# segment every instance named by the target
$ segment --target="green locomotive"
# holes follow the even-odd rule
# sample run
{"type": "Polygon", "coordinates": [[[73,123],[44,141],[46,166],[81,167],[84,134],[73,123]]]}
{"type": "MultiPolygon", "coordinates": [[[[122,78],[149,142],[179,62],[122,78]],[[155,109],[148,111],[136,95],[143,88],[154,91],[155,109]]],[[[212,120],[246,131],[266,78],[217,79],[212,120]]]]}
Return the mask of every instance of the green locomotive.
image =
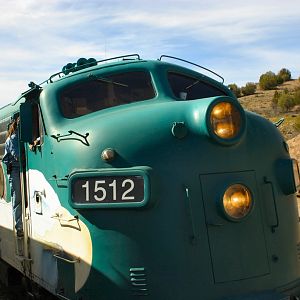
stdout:
{"type": "Polygon", "coordinates": [[[223,83],[202,74],[192,69],[165,61],[176,58],[164,55],[156,61],[146,61],[135,54],[101,61],[81,59],[64,67],[62,72],[53,75],[41,85],[30,83],[30,89],[22,94],[18,100],[0,110],[1,143],[0,154],[2,158],[7,127],[14,116],[20,116],[20,156],[22,160],[21,177],[24,237],[18,238],[14,231],[10,190],[4,164],[0,170],[0,255],[2,260],[60,299],[88,299],[111,300],[142,299],[157,300],[282,299],[289,299],[300,294],[300,244],[299,219],[295,194],[299,181],[299,169],[296,161],[290,158],[287,145],[276,126],[258,115],[244,111],[233,94],[223,83]]]}

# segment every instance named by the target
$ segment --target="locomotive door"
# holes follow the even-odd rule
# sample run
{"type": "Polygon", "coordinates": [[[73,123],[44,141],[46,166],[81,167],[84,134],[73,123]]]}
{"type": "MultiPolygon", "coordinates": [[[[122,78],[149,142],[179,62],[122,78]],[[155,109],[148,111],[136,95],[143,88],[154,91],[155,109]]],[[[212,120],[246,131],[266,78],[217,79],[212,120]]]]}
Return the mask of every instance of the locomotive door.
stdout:
{"type": "Polygon", "coordinates": [[[246,171],[248,172],[227,173],[202,175],[200,176],[207,228],[214,279],[216,283],[220,283],[248,278],[261,276],[269,273],[269,269],[266,246],[263,227],[260,201],[256,186],[255,171],[246,171]],[[222,205],[223,194],[229,186],[236,183],[243,184],[250,189],[254,201],[254,205],[249,215],[239,221],[233,221],[226,218],[222,205]]]}
{"type": "Polygon", "coordinates": [[[24,149],[26,158],[26,175],[25,182],[27,189],[28,205],[27,212],[29,227],[28,235],[30,239],[28,246],[28,252],[32,261],[31,272],[37,278],[41,280],[40,284],[46,282],[47,286],[54,289],[57,283],[57,267],[56,260],[51,250],[53,245],[47,242],[45,235],[49,229],[49,225],[51,220],[51,215],[47,210],[52,203],[57,203],[54,201],[47,201],[49,197],[49,188],[50,184],[47,180],[47,165],[49,165],[49,155],[45,152],[44,130],[41,112],[38,103],[34,102],[25,102],[20,106],[21,126],[21,138],[25,145],[24,149]]]}
{"type": "MultiPolygon", "coordinates": [[[[37,126],[38,122],[38,105],[34,104],[30,101],[25,101],[27,102],[21,104],[20,109],[20,137],[22,144],[22,148],[24,160],[23,165],[23,178],[22,178],[24,190],[24,198],[26,198],[26,209],[24,205],[23,208],[25,208],[27,232],[26,237],[31,239],[30,243],[25,244],[26,248],[25,250],[32,258],[32,253],[30,244],[35,244],[32,234],[32,216],[34,211],[31,199],[31,186],[30,169],[35,168],[35,164],[39,164],[39,159],[36,159],[37,157],[35,149],[33,147],[33,141],[40,135],[38,130],[39,126],[37,126]]],[[[34,261],[34,258],[31,259],[34,261]]]]}

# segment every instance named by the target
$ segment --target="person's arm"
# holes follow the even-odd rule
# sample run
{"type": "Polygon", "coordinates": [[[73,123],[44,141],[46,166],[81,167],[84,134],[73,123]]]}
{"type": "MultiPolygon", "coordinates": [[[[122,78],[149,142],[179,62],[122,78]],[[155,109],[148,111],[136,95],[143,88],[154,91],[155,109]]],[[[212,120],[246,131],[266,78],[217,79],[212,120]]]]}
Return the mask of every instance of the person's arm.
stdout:
{"type": "Polygon", "coordinates": [[[19,144],[17,135],[13,135],[11,139],[10,140],[10,151],[13,158],[17,161],[19,161],[19,144]]]}
{"type": "Polygon", "coordinates": [[[4,164],[8,165],[10,161],[10,155],[8,147],[8,143],[6,140],[5,145],[5,150],[4,155],[2,159],[3,163],[6,163],[4,164]]]}

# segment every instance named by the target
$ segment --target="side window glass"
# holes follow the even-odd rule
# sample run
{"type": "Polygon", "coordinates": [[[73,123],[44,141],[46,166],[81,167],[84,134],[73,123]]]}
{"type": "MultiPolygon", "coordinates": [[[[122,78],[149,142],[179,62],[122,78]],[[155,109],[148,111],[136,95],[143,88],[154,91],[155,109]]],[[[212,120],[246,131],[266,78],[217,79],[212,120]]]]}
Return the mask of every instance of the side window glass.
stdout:
{"type": "Polygon", "coordinates": [[[218,96],[226,95],[225,92],[212,85],[202,81],[199,79],[185,75],[173,72],[168,72],[168,80],[172,91],[175,97],[182,100],[191,100],[204,98],[218,96]]]}

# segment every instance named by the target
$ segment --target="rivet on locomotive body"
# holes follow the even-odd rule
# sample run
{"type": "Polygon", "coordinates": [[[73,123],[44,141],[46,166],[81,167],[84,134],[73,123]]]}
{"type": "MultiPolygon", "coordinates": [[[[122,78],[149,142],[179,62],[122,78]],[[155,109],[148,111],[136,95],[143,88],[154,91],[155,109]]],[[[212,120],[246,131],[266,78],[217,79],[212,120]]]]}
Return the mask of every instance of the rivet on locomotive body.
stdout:
{"type": "Polygon", "coordinates": [[[107,148],[102,151],[101,156],[102,160],[107,161],[105,162],[109,162],[115,159],[116,153],[114,149],[111,148],[107,148]]]}

